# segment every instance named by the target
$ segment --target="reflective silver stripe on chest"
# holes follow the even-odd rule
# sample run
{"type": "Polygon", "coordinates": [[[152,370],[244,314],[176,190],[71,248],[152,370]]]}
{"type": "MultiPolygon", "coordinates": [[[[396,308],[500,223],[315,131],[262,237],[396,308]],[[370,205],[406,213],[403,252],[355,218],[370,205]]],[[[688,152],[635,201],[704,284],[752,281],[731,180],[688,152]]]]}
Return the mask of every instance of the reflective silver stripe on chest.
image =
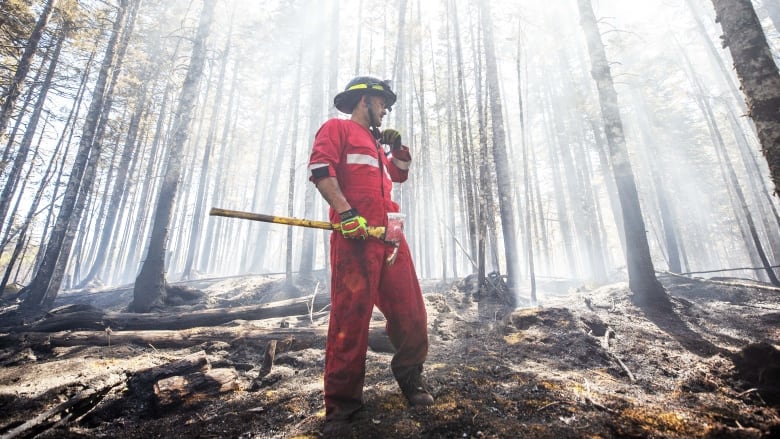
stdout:
{"type": "Polygon", "coordinates": [[[346,160],[348,164],[369,165],[378,168],[379,166],[377,158],[369,155],[361,154],[347,154],[346,160]]]}
{"type": "MultiPolygon", "coordinates": [[[[379,169],[379,163],[377,158],[370,155],[362,154],[346,154],[346,160],[347,164],[354,165],[366,165],[374,167],[379,169]]],[[[385,166],[383,166],[384,174],[387,179],[391,180],[389,173],[385,166]]]]}

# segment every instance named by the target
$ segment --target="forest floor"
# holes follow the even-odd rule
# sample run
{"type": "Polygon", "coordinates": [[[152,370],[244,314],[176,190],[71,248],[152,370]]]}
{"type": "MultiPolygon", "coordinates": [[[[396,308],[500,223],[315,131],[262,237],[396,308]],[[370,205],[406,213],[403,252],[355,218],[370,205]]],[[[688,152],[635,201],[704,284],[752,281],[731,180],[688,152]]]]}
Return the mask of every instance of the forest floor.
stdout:
{"type": "MultiPolygon", "coordinates": [[[[354,425],[354,438],[429,438],[759,438],[780,437],[780,289],[744,279],[705,279],[660,275],[671,301],[665,310],[644,309],[634,305],[624,282],[592,290],[540,291],[540,306],[506,310],[498,293],[475,301],[466,283],[424,284],[431,346],[424,374],[437,403],[429,408],[408,408],[391,375],[388,347],[375,339],[368,354],[365,392],[366,416],[354,425]]],[[[97,317],[80,329],[35,332],[35,322],[18,322],[13,306],[6,306],[0,318],[0,437],[115,438],[317,438],[323,425],[322,377],[327,313],[312,306],[309,313],[256,320],[239,318],[217,326],[171,330],[117,330],[120,321],[97,317]]],[[[248,277],[204,280],[187,284],[203,292],[194,302],[177,310],[214,310],[301,297],[311,297],[320,287],[317,283],[287,288],[276,278],[248,277]]],[[[117,317],[132,293],[127,289],[63,293],[56,304],[88,303],[117,317]]],[[[375,324],[381,328],[381,314],[375,314],[375,324]]]]}

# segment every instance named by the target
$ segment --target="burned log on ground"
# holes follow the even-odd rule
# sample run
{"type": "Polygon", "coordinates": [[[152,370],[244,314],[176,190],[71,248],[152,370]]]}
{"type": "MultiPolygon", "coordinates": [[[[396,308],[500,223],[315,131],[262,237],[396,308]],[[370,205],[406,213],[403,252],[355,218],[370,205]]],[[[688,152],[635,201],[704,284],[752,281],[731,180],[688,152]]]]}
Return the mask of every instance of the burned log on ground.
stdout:
{"type": "Polygon", "coordinates": [[[302,298],[275,302],[259,305],[180,312],[152,313],[129,313],[104,312],[96,308],[79,307],[64,309],[59,312],[50,313],[44,318],[27,325],[5,328],[6,331],[54,332],[68,330],[101,330],[108,328],[115,330],[178,330],[199,327],[221,325],[236,320],[259,320],[295,316],[304,316],[308,319],[314,316],[322,316],[322,312],[312,313],[312,309],[316,310],[318,305],[309,298],[302,298]]]}

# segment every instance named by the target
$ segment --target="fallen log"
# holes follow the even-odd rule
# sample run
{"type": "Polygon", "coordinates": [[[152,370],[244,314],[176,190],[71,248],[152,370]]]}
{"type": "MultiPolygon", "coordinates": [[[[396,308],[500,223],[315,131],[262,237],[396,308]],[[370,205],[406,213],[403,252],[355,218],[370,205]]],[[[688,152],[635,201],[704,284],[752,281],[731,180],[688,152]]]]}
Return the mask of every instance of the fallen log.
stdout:
{"type": "Polygon", "coordinates": [[[182,348],[196,346],[205,342],[222,341],[229,343],[240,342],[263,346],[269,341],[291,338],[298,349],[310,347],[324,347],[326,329],[300,328],[260,329],[238,326],[231,327],[197,328],[181,330],[117,331],[111,331],[109,335],[106,331],[64,331],[52,333],[44,332],[29,332],[0,335],[0,347],[13,347],[21,344],[32,345],[48,345],[52,347],[91,346],[114,346],[122,344],[131,344],[161,348],[182,348]]]}
{"type": "MultiPolygon", "coordinates": [[[[53,333],[45,332],[32,332],[10,333],[0,335],[0,348],[4,348],[35,345],[44,345],[52,347],[95,346],[113,346],[125,344],[132,344],[157,348],[183,348],[195,346],[208,342],[223,341],[232,345],[247,344],[263,348],[272,340],[280,341],[285,351],[291,351],[312,348],[324,349],[325,345],[327,330],[323,328],[285,328],[267,329],[251,328],[244,325],[232,327],[195,328],[182,330],[116,331],[62,331],[53,333]]],[[[385,332],[384,326],[376,325],[369,330],[369,345],[375,352],[395,352],[385,332]]],[[[277,354],[281,347],[277,346],[277,354]]]]}
{"type": "Polygon", "coordinates": [[[208,359],[204,351],[199,351],[178,360],[161,365],[142,370],[132,376],[128,382],[128,389],[138,394],[144,394],[158,381],[172,376],[181,375],[203,370],[209,366],[208,359]]]}
{"type": "MultiPolygon", "coordinates": [[[[88,309],[78,308],[71,312],[65,311],[47,315],[44,319],[26,325],[4,328],[8,332],[53,332],[69,330],[102,330],[110,327],[113,331],[122,330],[178,330],[206,326],[217,326],[236,320],[259,320],[295,316],[309,316],[312,305],[311,298],[300,298],[257,305],[231,308],[218,308],[194,311],[184,313],[178,312],[145,313],[141,314],[131,313],[104,312],[95,308],[88,309]]],[[[319,304],[315,302],[313,306],[316,310],[319,304]]]]}
{"type": "Polygon", "coordinates": [[[19,437],[31,437],[42,433],[58,425],[62,425],[79,418],[93,409],[111,390],[123,382],[121,380],[108,383],[97,389],[92,388],[88,388],[69,398],[65,401],[38,415],[17,426],[2,432],[0,439],[11,439],[19,437]]]}
{"type": "Polygon", "coordinates": [[[158,380],[153,387],[155,399],[155,405],[158,410],[166,410],[180,406],[190,406],[209,397],[232,391],[239,390],[238,375],[234,369],[228,368],[221,368],[206,371],[168,377],[158,380]]]}

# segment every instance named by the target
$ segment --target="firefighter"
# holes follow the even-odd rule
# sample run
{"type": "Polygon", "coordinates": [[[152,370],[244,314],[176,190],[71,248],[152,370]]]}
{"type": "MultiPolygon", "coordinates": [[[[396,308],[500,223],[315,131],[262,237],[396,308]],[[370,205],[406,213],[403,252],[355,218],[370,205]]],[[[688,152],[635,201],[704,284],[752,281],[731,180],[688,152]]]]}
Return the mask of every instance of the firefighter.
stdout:
{"type": "Polygon", "coordinates": [[[399,206],[391,198],[392,183],[407,181],[411,158],[409,148],[402,144],[400,132],[392,129],[380,130],[382,120],[397,99],[389,83],[369,76],[353,78],[333,100],[338,111],[352,115],[350,119],[330,119],[321,126],[316,135],[309,164],[310,179],[330,206],[329,214],[331,223],[341,223],[340,230],[331,234],[331,307],[326,349],[324,380],[324,396],[326,411],[324,433],[342,432],[364,412],[362,399],[369,328],[373,307],[377,307],[386,318],[386,332],[396,351],[391,362],[391,370],[410,406],[430,406],[435,402],[423,383],[421,374],[428,350],[427,317],[422,295],[407,243],[403,238],[397,248],[367,235],[367,225],[387,226],[387,212],[399,212],[399,206]],[[386,258],[397,250],[394,262],[388,265],[386,258]]]}

